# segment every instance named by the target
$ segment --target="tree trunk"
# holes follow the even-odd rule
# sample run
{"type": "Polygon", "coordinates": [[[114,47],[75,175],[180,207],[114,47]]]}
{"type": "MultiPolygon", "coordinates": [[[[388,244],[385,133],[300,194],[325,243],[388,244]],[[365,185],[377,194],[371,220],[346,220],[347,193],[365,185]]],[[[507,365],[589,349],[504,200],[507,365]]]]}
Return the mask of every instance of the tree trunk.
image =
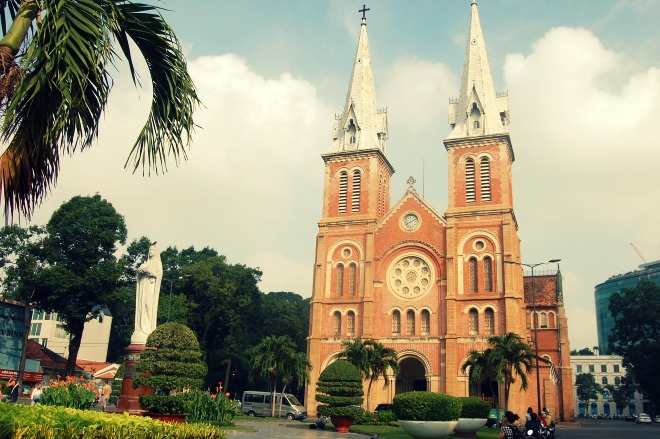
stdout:
{"type": "Polygon", "coordinates": [[[227,368],[225,373],[224,386],[225,392],[229,392],[229,386],[230,372],[232,360],[233,359],[229,358],[227,368]]]}
{"type": "Polygon", "coordinates": [[[372,377],[369,382],[368,387],[367,393],[366,410],[369,411],[370,411],[370,394],[373,381],[373,374],[372,377]]]}
{"type": "Polygon", "coordinates": [[[38,0],[24,0],[18,10],[17,14],[8,31],[0,41],[0,46],[7,47],[12,53],[15,56],[21,46],[34,19],[39,11],[38,0]]]}
{"type": "Polygon", "coordinates": [[[282,403],[283,401],[284,395],[287,384],[285,381],[284,383],[281,394],[278,412],[278,420],[281,416],[282,403]]]}
{"type": "Polygon", "coordinates": [[[275,418],[275,414],[276,394],[276,388],[277,382],[276,378],[273,382],[273,388],[271,404],[271,417],[275,418]]]}
{"type": "Polygon", "coordinates": [[[75,371],[77,358],[81,343],[84,327],[84,322],[80,323],[77,323],[71,334],[71,338],[69,344],[69,353],[67,361],[66,376],[73,376],[75,371]]]}
{"type": "Polygon", "coordinates": [[[18,373],[17,381],[22,388],[23,382],[23,377],[24,373],[28,347],[29,335],[31,328],[32,312],[32,308],[28,299],[27,301],[26,299],[24,309],[24,321],[22,343],[22,347],[18,373]]]}

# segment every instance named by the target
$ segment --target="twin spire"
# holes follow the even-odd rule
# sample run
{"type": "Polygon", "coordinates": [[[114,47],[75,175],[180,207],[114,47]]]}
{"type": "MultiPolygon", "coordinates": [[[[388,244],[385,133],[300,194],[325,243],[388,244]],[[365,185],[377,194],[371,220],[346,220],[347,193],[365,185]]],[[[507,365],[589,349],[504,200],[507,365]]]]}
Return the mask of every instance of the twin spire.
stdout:
{"type": "MultiPolygon", "coordinates": [[[[506,94],[496,94],[479,17],[476,0],[472,0],[470,25],[463,69],[460,96],[457,100],[450,100],[449,111],[449,123],[452,129],[447,139],[452,139],[506,133],[509,121],[508,98],[506,94]]],[[[361,30],[351,77],[343,112],[336,116],[332,134],[333,142],[329,152],[378,149],[385,153],[385,142],[388,136],[387,110],[377,108],[366,21],[366,13],[369,9],[364,6],[362,12],[361,30]]]]}

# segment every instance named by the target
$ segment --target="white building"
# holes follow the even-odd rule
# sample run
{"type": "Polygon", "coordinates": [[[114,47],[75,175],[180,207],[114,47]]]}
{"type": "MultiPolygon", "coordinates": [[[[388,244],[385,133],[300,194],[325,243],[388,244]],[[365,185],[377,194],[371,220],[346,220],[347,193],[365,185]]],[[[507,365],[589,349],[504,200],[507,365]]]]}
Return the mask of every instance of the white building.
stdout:
{"type": "MultiPolygon", "coordinates": [[[[106,362],[112,320],[112,316],[108,308],[102,305],[99,309],[100,314],[96,318],[85,323],[80,349],[77,358],[83,360],[89,360],[101,362],[106,362]]],[[[29,338],[37,342],[64,357],[68,359],[70,335],[64,329],[64,325],[61,318],[55,313],[49,313],[42,310],[34,310],[29,338]]]]}
{"type": "Polygon", "coordinates": [[[593,415],[612,415],[616,414],[631,415],[638,414],[644,411],[642,394],[635,392],[634,397],[629,400],[628,406],[624,407],[616,407],[616,405],[611,399],[608,392],[604,392],[598,396],[598,400],[589,403],[590,407],[585,407],[584,402],[579,402],[577,396],[577,388],[575,385],[575,380],[578,374],[585,373],[591,373],[595,378],[596,383],[602,386],[609,385],[618,385],[625,376],[626,371],[622,364],[622,357],[611,355],[603,355],[581,356],[571,356],[571,363],[573,370],[575,406],[575,416],[588,414],[593,415]]]}

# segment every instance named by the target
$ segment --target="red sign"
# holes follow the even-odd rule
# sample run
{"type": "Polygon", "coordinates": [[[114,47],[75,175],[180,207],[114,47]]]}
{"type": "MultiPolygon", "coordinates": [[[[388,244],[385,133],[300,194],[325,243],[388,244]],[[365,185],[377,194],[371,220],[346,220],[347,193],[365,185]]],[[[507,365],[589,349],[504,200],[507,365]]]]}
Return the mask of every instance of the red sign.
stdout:
{"type": "MultiPolygon", "coordinates": [[[[23,375],[23,382],[43,382],[43,373],[39,372],[31,372],[25,371],[23,375]]],[[[18,371],[5,369],[0,369],[0,379],[7,380],[11,378],[17,379],[18,375],[18,371]]]]}

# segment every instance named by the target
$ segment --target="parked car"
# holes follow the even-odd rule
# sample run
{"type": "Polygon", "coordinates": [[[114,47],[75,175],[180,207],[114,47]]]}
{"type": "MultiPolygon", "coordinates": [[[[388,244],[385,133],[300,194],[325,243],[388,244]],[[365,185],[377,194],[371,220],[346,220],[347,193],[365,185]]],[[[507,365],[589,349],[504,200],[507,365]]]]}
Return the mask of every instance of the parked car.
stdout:
{"type": "Polygon", "coordinates": [[[382,404],[378,404],[374,410],[374,413],[377,413],[381,411],[392,411],[393,409],[393,404],[392,404],[380,403],[382,404]]]}
{"type": "Polygon", "coordinates": [[[637,424],[646,423],[650,424],[653,422],[652,421],[649,415],[645,413],[640,413],[638,417],[637,418],[637,424]]]}

